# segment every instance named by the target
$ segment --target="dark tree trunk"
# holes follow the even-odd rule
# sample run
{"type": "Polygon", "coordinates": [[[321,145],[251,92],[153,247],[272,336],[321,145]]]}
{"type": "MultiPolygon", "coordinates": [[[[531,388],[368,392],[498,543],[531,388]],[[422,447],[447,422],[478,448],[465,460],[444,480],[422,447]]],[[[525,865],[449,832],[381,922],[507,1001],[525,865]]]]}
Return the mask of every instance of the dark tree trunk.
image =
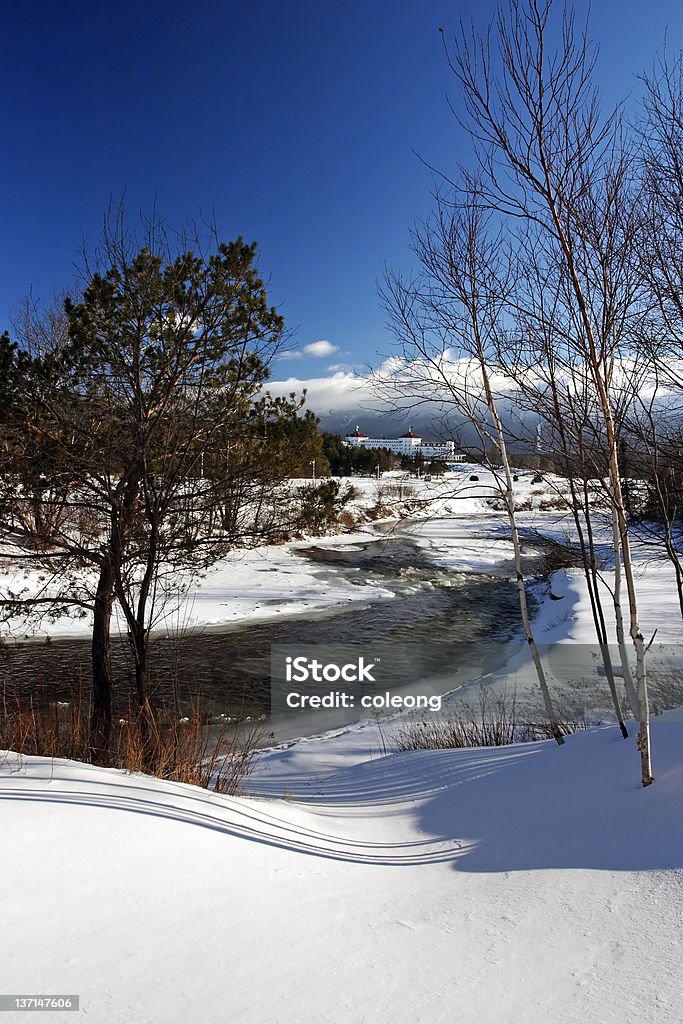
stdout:
{"type": "Polygon", "coordinates": [[[151,763],[155,760],[158,750],[159,737],[157,729],[156,717],[150,700],[149,687],[149,677],[147,669],[147,634],[143,622],[137,621],[130,634],[131,644],[135,668],[135,686],[138,710],[137,719],[140,738],[142,742],[143,762],[147,764],[151,763]]]}
{"type": "Polygon", "coordinates": [[[91,652],[92,662],[93,703],[91,721],[90,742],[93,761],[103,763],[107,762],[111,743],[113,688],[113,678],[111,664],[111,639],[110,632],[113,601],[113,576],[110,564],[106,561],[101,568],[95,599],[91,652]]]}

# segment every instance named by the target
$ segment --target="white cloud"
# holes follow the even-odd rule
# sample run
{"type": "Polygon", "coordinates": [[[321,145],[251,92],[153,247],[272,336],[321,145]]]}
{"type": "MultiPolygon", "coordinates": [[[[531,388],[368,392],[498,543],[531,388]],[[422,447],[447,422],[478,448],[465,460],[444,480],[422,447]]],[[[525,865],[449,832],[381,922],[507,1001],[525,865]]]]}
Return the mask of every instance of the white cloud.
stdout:
{"type": "Polygon", "coordinates": [[[334,373],[345,372],[352,373],[360,368],[360,364],[354,364],[341,362],[328,365],[326,369],[329,372],[334,373]]]}
{"type": "Polygon", "coordinates": [[[307,405],[317,411],[322,412],[329,410],[357,410],[373,396],[369,379],[347,372],[337,372],[332,376],[305,379],[293,377],[283,380],[268,382],[268,391],[275,395],[285,395],[293,391],[300,392],[303,388],[307,388],[307,405]]]}
{"type": "Polygon", "coordinates": [[[282,352],[276,357],[280,360],[296,360],[301,359],[307,356],[315,358],[327,357],[339,351],[339,347],[324,338],[306,345],[301,349],[282,352]]]}
{"type": "MultiPolygon", "coordinates": [[[[357,423],[375,436],[395,436],[392,431],[405,429],[411,423],[426,436],[440,430],[446,416],[453,423],[466,444],[478,445],[479,441],[467,421],[464,405],[486,419],[484,388],[477,360],[451,349],[444,354],[439,370],[421,359],[409,360],[399,357],[388,358],[374,371],[357,371],[342,363],[328,365],[326,374],[306,379],[302,376],[268,382],[268,390],[275,395],[307,390],[306,406],[320,416],[323,427],[340,433],[357,423]]],[[[499,411],[505,425],[520,441],[535,444],[539,416],[509,378],[498,371],[491,373],[490,381],[499,402],[499,411]]],[[[578,366],[575,379],[567,367],[562,378],[569,390],[574,383],[580,393],[586,372],[584,366],[578,366]]],[[[527,369],[529,383],[543,389],[542,366],[527,369]]],[[[633,365],[627,360],[615,368],[615,383],[633,371],[633,365]]],[[[667,393],[665,389],[661,393],[658,408],[663,414],[667,393]]],[[[641,385],[641,395],[653,393],[646,379],[641,385]]]]}
{"type": "Polygon", "coordinates": [[[303,354],[315,357],[326,357],[331,355],[339,350],[338,346],[334,345],[327,340],[323,339],[305,345],[303,349],[303,354]]]}

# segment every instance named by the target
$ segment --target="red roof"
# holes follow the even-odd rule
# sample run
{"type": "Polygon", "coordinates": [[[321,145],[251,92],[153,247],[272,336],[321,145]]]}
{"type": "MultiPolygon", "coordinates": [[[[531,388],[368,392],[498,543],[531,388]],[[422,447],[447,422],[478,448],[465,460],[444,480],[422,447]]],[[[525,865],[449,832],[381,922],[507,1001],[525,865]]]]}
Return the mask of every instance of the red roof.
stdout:
{"type": "Polygon", "coordinates": [[[363,438],[367,438],[368,436],[360,431],[358,426],[356,426],[356,430],[352,433],[346,435],[350,437],[363,438]]]}
{"type": "Polygon", "coordinates": [[[410,430],[405,434],[401,436],[404,438],[415,439],[416,439],[420,440],[421,438],[410,430]]]}

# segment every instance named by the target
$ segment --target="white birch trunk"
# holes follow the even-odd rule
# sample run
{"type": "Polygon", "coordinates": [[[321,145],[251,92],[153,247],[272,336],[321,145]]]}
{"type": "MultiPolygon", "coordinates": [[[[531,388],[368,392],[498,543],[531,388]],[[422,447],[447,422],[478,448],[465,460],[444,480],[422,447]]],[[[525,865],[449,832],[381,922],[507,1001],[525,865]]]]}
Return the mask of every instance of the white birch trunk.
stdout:
{"type": "Polygon", "coordinates": [[[651,759],[649,702],[645,661],[646,649],[638,618],[635,585],[628,533],[622,507],[616,504],[625,578],[628,592],[630,624],[630,633],[636,655],[636,690],[639,709],[639,720],[638,747],[641,758],[641,774],[643,786],[648,786],[654,781],[651,759]]]}
{"type": "Polygon", "coordinates": [[[488,408],[494,423],[505,480],[505,502],[511,531],[518,596],[523,627],[541,691],[552,734],[558,745],[563,745],[564,739],[557,718],[547,681],[546,675],[530,622],[525,582],[522,568],[521,549],[514,508],[513,476],[509,463],[504,433],[491,387],[486,363],[481,348],[478,353],[488,408]]]}
{"type": "Polygon", "coordinates": [[[631,669],[629,655],[626,642],[621,604],[621,547],[619,537],[618,519],[616,509],[613,504],[612,511],[612,526],[614,561],[614,583],[612,592],[615,620],[615,630],[622,668],[624,685],[631,710],[636,721],[640,721],[641,713],[639,700],[631,669]]]}

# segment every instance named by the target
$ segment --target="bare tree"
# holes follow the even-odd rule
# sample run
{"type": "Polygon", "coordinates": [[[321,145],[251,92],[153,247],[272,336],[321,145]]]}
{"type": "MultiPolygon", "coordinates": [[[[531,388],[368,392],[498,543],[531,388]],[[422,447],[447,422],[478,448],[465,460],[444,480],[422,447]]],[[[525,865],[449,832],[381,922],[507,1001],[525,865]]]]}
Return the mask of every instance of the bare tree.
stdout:
{"type": "Polygon", "coordinates": [[[683,389],[683,52],[670,57],[666,52],[654,62],[651,73],[642,76],[645,92],[640,130],[642,160],[648,227],[641,249],[641,266],[651,299],[652,308],[648,332],[643,334],[640,344],[643,355],[650,365],[655,386],[640,401],[640,407],[633,415],[631,428],[639,443],[650,485],[650,510],[659,524],[651,532],[650,540],[662,545],[674,568],[680,608],[683,615],[683,566],[678,525],[682,517],[679,482],[682,474],[680,432],[683,389]]]}
{"type": "MultiPolygon", "coordinates": [[[[555,264],[544,262],[542,248],[533,237],[518,239],[516,250],[521,288],[517,290],[511,303],[515,328],[509,332],[497,354],[501,370],[514,382],[518,402],[532,415],[539,416],[545,445],[558,459],[570,492],[558,488],[558,499],[565,504],[574,521],[601,658],[622,735],[627,736],[616,687],[601,592],[603,584],[611,591],[616,632],[626,692],[634,717],[639,718],[639,703],[631,672],[623,625],[620,591],[621,571],[620,542],[607,474],[609,463],[605,433],[590,370],[582,357],[578,359],[573,338],[577,328],[567,310],[565,283],[555,264]],[[604,518],[605,510],[610,524],[613,553],[613,572],[611,580],[604,575],[596,547],[595,528],[604,518]]],[[[639,375],[632,372],[630,377],[618,366],[619,384],[611,389],[618,424],[624,421],[625,409],[637,402],[639,375]]],[[[607,271],[610,260],[603,258],[601,264],[607,271]]],[[[602,294],[613,295],[608,288],[602,294]]]]}
{"type": "Polygon", "coordinates": [[[459,202],[442,200],[432,221],[415,235],[415,250],[425,271],[421,277],[410,282],[388,273],[384,300],[397,337],[402,344],[403,361],[395,373],[378,377],[375,385],[395,400],[397,394],[410,397],[413,401],[438,399],[466,416],[478,436],[484,453],[493,448],[500,469],[489,460],[509,522],[522,624],[554,738],[559,745],[564,742],[531,623],[522,560],[522,549],[516,517],[513,478],[504,428],[494,388],[491,354],[498,347],[502,316],[511,287],[510,262],[498,236],[488,233],[488,217],[477,201],[476,193],[461,196],[459,202]]]}
{"type": "Polygon", "coordinates": [[[655,361],[660,382],[679,396],[683,389],[683,53],[670,60],[666,54],[656,62],[651,73],[642,77],[645,88],[644,113],[640,128],[643,174],[646,196],[648,227],[641,250],[643,275],[646,280],[656,314],[652,331],[643,339],[647,359],[655,361]]]}
{"type": "Polygon", "coordinates": [[[640,729],[638,741],[643,785],[652,783],[645,647],[640,623],[627,512],[623,494],[612,388],[615,358],[624,351],[627,324],[637,299],[637,276],[632,278],[634,255],[641,238],[636,202],[630,191],[632,157],[622,145],[619,117],[602,118],[593,81],[595,54],[584,31],[577,34],[572,11],[564,10],[561,19],[553,19],[553,0],[510,0],[487,35],[462,31],[453,54],[446,43],[447,60],[462,90],[464,110],[463,122],[475,144],[481,201],[507,221],[518,238],[530,233],[549,267],[555,267],[565,300],[567,330],[563,334],[588,372],[604,431],[609,475],[609,497],[613,507],[628,603],[629,630],[635,653],[640,729]],[[617,281],[620,289],[614,302],[608,294],[617,281]],[[560,44],[551,43],[556,29],[560,44]]]}

